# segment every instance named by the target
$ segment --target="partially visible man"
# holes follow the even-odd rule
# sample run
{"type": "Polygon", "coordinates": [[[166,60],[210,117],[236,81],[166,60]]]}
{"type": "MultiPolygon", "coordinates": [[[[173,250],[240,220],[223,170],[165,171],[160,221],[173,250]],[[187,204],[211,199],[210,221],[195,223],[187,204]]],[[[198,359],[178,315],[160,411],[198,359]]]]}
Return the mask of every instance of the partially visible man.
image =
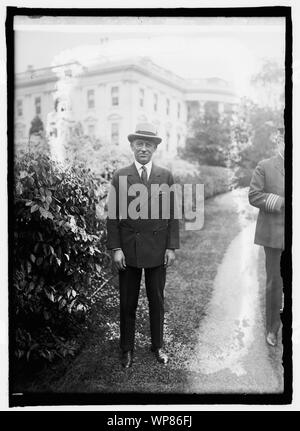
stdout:
{"type": "Polygon", "coordinates": [[[280,325],[280,312],[282,301],[282,282],[280,266],[282,250],[284,249],[284,209],[285,205],[284,190],[284,128],[278,128],[276,137],[277,149],[277,154],[271,158],[263,160],[259,162],[253,174],[249,191],[249,201],[251,205],[259,208],[259,212],[257,222],[254,243],[264,246],[265,255],[266,277],[266,340],[269,345],[274,346],[277,344],[277,338],[280,325]]]}
{"type": "MultiPolygon", "coordinates": [[[[107,221],[108,239],[108,248],[113,250],[113,260],[119,272],[120,306],[120,345],[122,352],[122,364],[125,369],[132,365],[135,333],[135,322],[142,272],[144,268],[146,291],[149,304],[150,324],[152,348],[158,362],[166,364],[168,360],[167,354],[163,350],[164,300],[164,290],[166,278],[166,267],[172,265],[175,258],[175,249],[179,248],[179,222],[174,215],[174,201],[170,199],[170,212],[165,218],[161,212],[156,217],[152,217],[151,208],[151,185],[163,185],[172,186],[174,182],[171,172],[152,163],[152,157],[161,141],[153,124],[142,123],[137,125],[135,133],[129,135],[128,139],[135,159],[131,165],[118,170],[114,175],[112,181],[113,189],[110,193],[109,208],[111,204],[111,199],[115,198],[116,207],[114,216],[109,216],[107,221]],[[128,190],[135,188],[147,191],[140,204],[136,205],[138,218],[132,210],[137,197],[128,190]]],[[[164,192],[160,192],[160,201],[164,192]]]]}

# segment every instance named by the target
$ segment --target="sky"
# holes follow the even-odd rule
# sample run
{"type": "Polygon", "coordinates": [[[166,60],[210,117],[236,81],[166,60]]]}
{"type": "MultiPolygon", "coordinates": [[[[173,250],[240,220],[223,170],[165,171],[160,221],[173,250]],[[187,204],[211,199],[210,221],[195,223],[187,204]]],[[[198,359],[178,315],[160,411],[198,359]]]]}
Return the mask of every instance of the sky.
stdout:
{"type": "Polygon", "coordinates": [[[251,76],[258,71],[263,59],[274,59],[284,66],[285,44],[284,22],[283,18],[135,18],[131,17],[117,18],[58,17],[54,19],[50,17],[42,17],[38,19],[30,19],[26,17],[16,17],[14,25],[15,31],[15,72],[23,72],[29,64],[36,68],[65,63],[76,59],[87,66],[97,59],[109,60],[137,56],[146,56],[151,58],[154,62],[184,78],[194,78],[217,77],[231,81],[240,95],[248,95],[250,90],[249,85],[251,76]]]}

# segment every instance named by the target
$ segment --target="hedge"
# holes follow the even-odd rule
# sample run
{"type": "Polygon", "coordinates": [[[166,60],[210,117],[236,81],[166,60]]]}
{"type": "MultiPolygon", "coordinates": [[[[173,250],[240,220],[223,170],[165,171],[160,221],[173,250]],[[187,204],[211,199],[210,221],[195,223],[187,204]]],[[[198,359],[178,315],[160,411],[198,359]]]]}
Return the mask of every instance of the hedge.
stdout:
{"type": "Polygon", "coordinates": [[[227,192],[235,186],[235,175],[233,170],[229,168],[219,166],[199,165],[177,158],[164,159],[164,165],[173,172],[175,182],[182,184],[204,184],[204,189],[205,199],[212,197],[219,194],[227,192]]]}
{"type": "Polygon", "coordinates": [[[16,159],[15,167],[14,225],[13,234],[14,248],[13,263],[13,298],[14,316],[13,325],[15,333],[15,354],[18,359],[36,360],[41,359],[52,361],[55,357],[62,357],[74,353],[75,345],[72,335],[78,321],[82,320],[89,310],[91,304],[89,300],[95,279],[105,279],[110,260],[105,247],[106,236],[105,221],[96,217],[97,207],[106,196],[107,180],[94,176],[89,171],[79,167],[62,168],[56,164],[46,155],[39,154],[34,157],[28,153],[16,159]]]}

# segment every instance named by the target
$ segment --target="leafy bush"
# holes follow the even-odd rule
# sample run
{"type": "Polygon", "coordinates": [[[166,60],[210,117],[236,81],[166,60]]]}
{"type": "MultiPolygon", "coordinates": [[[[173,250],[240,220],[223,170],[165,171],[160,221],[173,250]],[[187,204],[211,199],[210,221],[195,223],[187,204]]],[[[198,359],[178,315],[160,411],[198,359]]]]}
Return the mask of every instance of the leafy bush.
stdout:
{"type": "Polygon", "coordinates": [[[98,176],[99,175],[103,176],[108,180],[110,180],[115,170],[130,164],[133,160],[133,156],[130,150],[129,143],[127,147],[121,147],[117,145],[104,142],[96,138],[81,134],[74,135],[74,132],[69,141],[65,146],[67,162],[68,160],[73,166],[83,165],[90,169],[94,173],[98,176]]]}
{"type": "Polygon", "coordinates": [[[75,345],[72,335],[77,325],[89,311],[90,305],[89,298],[93,289],[93,279],[106,279],[105,269],[110,261],[105,248],[106,233],[104,220],[97,218],[97,206],[106,196],[106,180],[102,177],[97,178],[88,171],[79,167],[62,168],[58,166],[46,155],[40,154],[33,157],[28,153],[17,158],[15,166],[14,227],[14,251],[13,262],[14,266],[13,291],[15,342],[15,353],[17,358],[52,360],[57,357],[62,357],[74,353],[75,345]]]}
{"type": "MultiPolygon", "coordinates": [[[[191,175],[193,176],[197,176],[199,169],[199,168],[198,164],[196,164],[178,157],[179,156],[164,156],[162,160],[158,159],[157,162],[160,165],[169,169],[177,179],[184,178],[187,176],[191,175]]],[[[154,162],[156,162],[156,158],[154,158],[154,162]]]]}
{"type": "MultiPolygon", "coordinates": [[[[172,171],[175,183],[183,185],[192,184],[192,185],[199,184],[204,184],[204,199],[206,199],[222,193],[228,192],[234,186],[233,179],[234,177],[232,169],[216,166],[200,166],[194,163],[174,157],[164,158],[163,166],[171,170],[172,171]]],[[[195,188],[192,194],[192,199],[182,200],[182,209],[183,219],[189,219],[192,211],[196,211],[197,206],[195,188]]]]}
{"type": "Polygon", "coordinates": [[[204,189],[205,199],[230,190],[233,186],[234,175],[232,169],[219,166],[198,165],[175,157],[176,158],[165,159],[163,164],[173,172],[175,182],[182,184],[204,184],[204,189]]]}
{"type": "Polygon", "coordinates": [[[232,189],[233,185],[233,171],[228,168],[217,166],[206,166],[204,165],[199,167],[199,174],[198,181],[204,184],[205,199],[206,198],[212,197],[219,194],[227,192],[232,189]]]}
{"type": "Polygon", "coordinates": [[[227,192],[234,186],[234,173],[232,169],[221,166],[216,166],[200,165],[197,163],[192,163],[186,160],[181,159],[177,157],[165,157],[161,164],[172,171],[174,177],[174,181],[181,184],[204,184],[205,199],[209,198],[218,194],[227,192]]]}

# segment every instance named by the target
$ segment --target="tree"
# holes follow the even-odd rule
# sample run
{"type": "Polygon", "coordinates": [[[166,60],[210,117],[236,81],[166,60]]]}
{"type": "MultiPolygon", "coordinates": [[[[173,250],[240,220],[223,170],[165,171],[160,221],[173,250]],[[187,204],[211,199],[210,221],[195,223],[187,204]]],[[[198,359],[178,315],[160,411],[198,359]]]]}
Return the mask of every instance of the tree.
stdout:
{"type": "Polygon", "coordinates": [[[252,77],[251,82],[254,92],[254,100],[243,98],[238,108],[237,117],[233,132],[232,146],[236,148],[236,158],[232,157],[232,166],[239,169],[236,176],[243,176],[243,185],[249,185],[250,178],[253,170],[260,160],[271,157],[274,153],[275,146],[274,141],[274,135],[278,127],[283,127],[284,99],[284,68],[278,62],[269,59],[264,61],[259,72],[252,77]]]}
{"type": "Polygon", "coordinates": [[[249,107],[248,116],[251,129],[251,145],[241,152],[242,166],[254,168],[259,161],[265,158],[271,157],[274,153],[274,142],[273,137],[276,130],[282,123],[282,112],[266,107],[262,107],[252,104],[249,107]]]}
{"type": "Polygon", "coordinates": [[[256,101],[245,98],[241,100],[233,116],[220,116],[213,107],[213,102],[207,104],[204,115],[198,115],[194,120],[191,126],[191,136],[187,139],[185,148],[181,151],[181,156],[190,161],[196,161],[201,164],[225,166],[229,167],[239,176],[239,170],[245,180],[242,185],[249,185],[250,180],[253,169],[259,161],[274,155],[274,142],[273,137],[277,127],[283,127],[284,97],[284,69],[272,59],[264,62],[259,72],[251,78],[251,82],[257,96],[256,101]]]}
{"type": "Polygon", "coordinates": [[[249,99],[243,99],[238,110],[236,123],[233,132],[233,137],[231,145],[231,167],[235,170],[235,174],[238,179],[239,184],[245,186],[249,185],[253,170],[259,161],[271,157],[274,153],[275,148],[274,137],[277,127],[282,126],[282,112],[279,110],[275,110],[267,106],[259,106],[249,99]]]}
{"type": "Polygon", "coordinates": [[[38,115],[36,115],[31,122],[31,126],[29,132],[29,136],[34,135],[42,135],[44,130],[44,125],[42,121],[38,115]]]}
{"type": "Polygon", "coordinates": [[[284,103],[284,85],[285,81],[284,64],[280,65],[277,61],[270,59],[263,61],[260,71],[251,78],[251,83],[253,87],[255,94],[255,99],[256,103],[260,106],[267,106],[272,109],[277,110],[283,111],[284,103]]]}
{"type": "Polygon", "coordinates": [[[187,139],[185,148],[182,151],[181,156],[190,161],[196,161],[200,164],[219,166],[227,166],[228,148],[231,141],[231,131],[230,118],[226,116],[222,118],[215,112],[209,111],[203,116],[199,116],[195,118],[191,126],[192,136],[187,139]]]}
{"type": "Polygon", "coordinates": [[[255,100],[243,99],[239,107],[239,116],[244,119],[245,123],[248,125],[247,132],[250,145],[240,149],[239,155],[241,166],[248,169],[253,169],[260,160],[270,157],[274,152],[274,142],[273,137],[277,127],[283,127],[284,99],[284,67],[274,60],[269,59],[264,61],[258,73],[251,78],[251,83],[256,94],[255,100]]]}

